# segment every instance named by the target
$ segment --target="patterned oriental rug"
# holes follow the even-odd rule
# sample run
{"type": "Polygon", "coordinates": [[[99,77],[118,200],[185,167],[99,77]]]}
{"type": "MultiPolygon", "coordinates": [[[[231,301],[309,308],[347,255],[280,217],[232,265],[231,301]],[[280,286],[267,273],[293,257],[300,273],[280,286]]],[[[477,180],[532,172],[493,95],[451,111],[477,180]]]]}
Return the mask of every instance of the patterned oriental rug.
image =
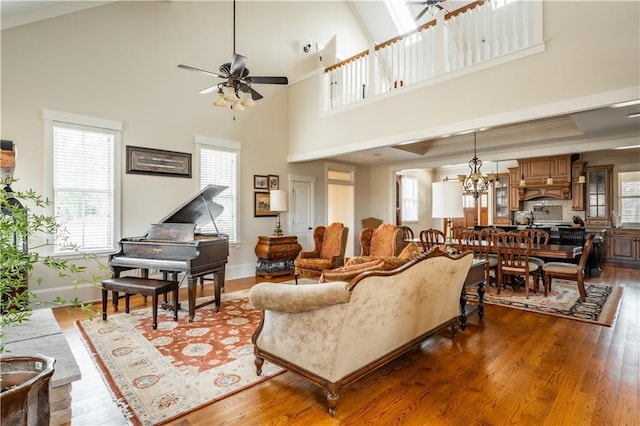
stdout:
{"type": "MultiPolygon", "coordinates": [[[[503,288],[498,296],[496,287],[491,286],[487,287],[484,299],[486,304],[497,305],[566,318],[607,326],[612,326],[616,317],[622,296],[623,291],[622,287],[614,287],[602,284],[593,284],[585,283],[587,297],[585,302],[580,301],[577,283],[561,279],[554,279],[550,293],[545,298],[542,287],[538,293],[530,292],[529,299],[525,298],[524,290],[518,287],[515,292],[511,287],[503,288]]],[[[477,293],[473,289],[467,292],[469,301],[477,301],[477,293]]]]}
{"type": "Polygon", "coordinates": [[[110,315],[106,322],[99,319],[77,321],[77,325],[116,402],[121,406],[128,420],[135,425],[154,425],[161,424],[254,385],[285,371],[265,361],[261,376],[256,375],[251,337],[260,320],[261,311],[249,304],[247,290],[222,295],[221,311],[217,314],[213,304],[196,310],[194,322],[189,323],[186,309],[181,310],[177,322],[172,320],[172,311],[158,310],[158,330],[152,330],[151,308],[110,315]]]}

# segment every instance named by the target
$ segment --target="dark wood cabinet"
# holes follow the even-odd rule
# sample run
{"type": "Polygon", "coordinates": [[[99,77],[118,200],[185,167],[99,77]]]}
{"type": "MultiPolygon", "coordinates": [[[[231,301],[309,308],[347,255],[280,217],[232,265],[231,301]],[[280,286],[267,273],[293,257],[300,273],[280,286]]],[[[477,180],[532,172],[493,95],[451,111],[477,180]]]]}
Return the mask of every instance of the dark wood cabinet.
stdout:
{"type": "Polygon", "coordinates": [[[640,230],[613,228],[607,232],[607,261],[629,264],[640,265],[640,230]]]}
{"type": "Polygon", "coordinates": [[[613,166],[609,165],[589,167],[586,170],[586,200],[585,211],[586,219],[585,221],[587,226],[611,226],[611,214],[612,206],[611,202],[612,194],[612,172],[613,166]]]}
{"type": "Polygon", "coordinates": [[[556,156],[532,158],[518,160],[520,171],[526,180],[527,185],[546,184],[547,178],[552,177],[555,183],[566,182],[571,182],[571,155],[564,155],[560,156],[556,156]]]}
{"type": "Polygon", "coordinates": [[[577,211],[581,211],[585,209],[585,196],[586,176],[584,173],[585,162],[581,161],[575,161],[572,165],[571,191],[572,203],[572,210],[577,211]]]}

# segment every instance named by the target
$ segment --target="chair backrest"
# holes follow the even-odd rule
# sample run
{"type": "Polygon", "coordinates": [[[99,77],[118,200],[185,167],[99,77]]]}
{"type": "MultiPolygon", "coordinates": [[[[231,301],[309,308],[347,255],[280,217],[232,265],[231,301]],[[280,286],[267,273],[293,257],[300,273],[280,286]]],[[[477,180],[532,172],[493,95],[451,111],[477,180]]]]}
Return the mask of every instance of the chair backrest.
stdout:
{"type": "Polygon", "coordinates": [[[446,240],[445,234],[439,230],[430,228],[426,230],[422,230],[419,235],[422,247],[424,251],[427,251],[434,247],[434,246],[444,244],[446,240]]]}
{"type": "Polygon", "coordinates": [[[376,218],[372,217],[369,217],[362,219],[362,227],[365,228],[375,229],[379,227],[383,222],[383,220],[376,218]]]}
{"type": "Polygon", "coordinates": [[[360,234],[362,253],[363,256],[376,256],[380,257],[389,256],[398,256],[404,246],[403,239],[402,230],[393,224],[382,224],[375,230],[368,228],[363,229],[360,234]]]}
{"type": "Polygon", "coordinates": [[[403,240],[405,241],[412,240],[414,239],[414,235],[413,231],[410,227],[402,225],[401,225],[398,227],[402,230],[403,236],[403,240]]]}
{"type": "Polygon", "coordinates": [[[549,233],[541,229],[533,228],[526,228],[519,231],[519,232],[524,234],[528,236],[531,240],[533,244],[548,244],[549,240],[549,233]]]}
{"type": "Polygon", "coordinates": [[[498,260],[502,267],[524,269],[528,270],[528,266],[532,243],[530,238],[525,234],[518,232],[511,232],[507,233],[498,233],[494,238],[494,244],[498,253],[498,260]]]}
{"type": "Polygon", "coordinates": [[[585,243],[583,247],[582,253],[578,264],[578,269],[579,271],[583,271],[585,267],[591,247],[594,239],[594,235],[590,234],[587,238],[585,243]]]}
{"type": "Polygon", "coordinates": [[[341,223],[336,222],[327,226],[324,231],[320,253],[320,257],[327,259],[336,256],[344,255],[346,248],[346,244],[348,233],[348,228],[341,223]]]}
{"type": "Polygon", "coordinates": [[[486,233],[491,240],[495,240],[494,239],[496,235],[501,233],[505,233],[505,230],[501,228],[497,227],[488,227],[481,230],[486,233]]]}
{"type": "Polygon", "coordinates": [[[467,230],[459,234],[457,238],[459,250],[463,252],[469,250],[473,252],[475,258],[488,260],[491,247],[491,240],[487,240],[484,232],[477,230],[467,230]]]}
{"type": "Polygon", "coordinates": [[[451,238],[456,239],[460,234],[469,230],[470,229],[463,226],[453,226],[451,230],[451,238]]]}

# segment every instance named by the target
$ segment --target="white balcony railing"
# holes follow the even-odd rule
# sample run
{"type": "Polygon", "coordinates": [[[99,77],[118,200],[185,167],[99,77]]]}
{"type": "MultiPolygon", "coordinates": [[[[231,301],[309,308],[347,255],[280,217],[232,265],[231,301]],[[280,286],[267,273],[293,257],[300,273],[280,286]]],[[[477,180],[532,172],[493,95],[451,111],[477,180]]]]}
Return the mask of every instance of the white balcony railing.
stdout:
{"type": "Polygon", "coordinates": [[[481,0],[449,13],[421,26],[415,31],[377,45],[350,58],[325,69],[323,80],[324,111],[330,111],[344,106],[351,105],[387,92],[405,87],[508,55],[542,43],[542,2],[526,0],[481,0]]]}

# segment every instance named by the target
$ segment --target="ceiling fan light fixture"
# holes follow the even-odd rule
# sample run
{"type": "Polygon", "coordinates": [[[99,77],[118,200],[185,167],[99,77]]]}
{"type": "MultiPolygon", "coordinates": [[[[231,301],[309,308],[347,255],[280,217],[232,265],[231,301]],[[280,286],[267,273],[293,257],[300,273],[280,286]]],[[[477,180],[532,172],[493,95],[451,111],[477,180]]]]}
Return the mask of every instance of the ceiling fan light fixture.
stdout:
{"type": "Polygon", "coordinates": [[[222,90],[223,89],[218,89],[215,100],[214,99],[213,105],[219,107],[226,107],[230,104],[224,98],[224,94],[222,90]]]}
{"type": "Polygon", "coordinates": [[[235,92],[235,91],[234,87],[228,86],[224,88],[223,93],[224,93],[223,97],[225,101],[232,103],[236,103],[240,101],[240,99],[235,92]]]}
{"type": "Polygon", "coordinates": [[[254,101],[250,92],[245,92],[242,98],[241,104],[246,107],[251,107],[255,105],[255,101],[254,101]]]}
{"type": "Polygon", "coordinates": [[[241,111],[245,110],[245,108],[242,104],[241,102],[236,102],[231,105],[231,109],[235,111],[241,111]]]}

